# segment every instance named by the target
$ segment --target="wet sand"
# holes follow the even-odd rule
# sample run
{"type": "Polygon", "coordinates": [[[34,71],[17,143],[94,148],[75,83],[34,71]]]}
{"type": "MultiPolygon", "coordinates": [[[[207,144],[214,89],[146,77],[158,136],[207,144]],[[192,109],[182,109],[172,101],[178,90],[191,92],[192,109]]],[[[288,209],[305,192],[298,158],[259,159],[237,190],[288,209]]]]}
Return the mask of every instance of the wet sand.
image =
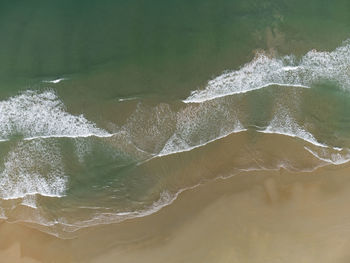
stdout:
{"type": "Polygon", "coordinates": [[[41,232],[21,224],[1,222],[0,227],[0,262],[183,262],[350,262],[350,212],[348,208],[350,197],[350,165],[327,166],[312,172],[289,172],[283,169],[276,171],[257,171],[245,172],[227,179],[219,179],[208,182],[194,189],[183,192],[175,202],[152,215],[119,223],[89,228],[78,231],[74,239],[63,240],[41,232]]]}

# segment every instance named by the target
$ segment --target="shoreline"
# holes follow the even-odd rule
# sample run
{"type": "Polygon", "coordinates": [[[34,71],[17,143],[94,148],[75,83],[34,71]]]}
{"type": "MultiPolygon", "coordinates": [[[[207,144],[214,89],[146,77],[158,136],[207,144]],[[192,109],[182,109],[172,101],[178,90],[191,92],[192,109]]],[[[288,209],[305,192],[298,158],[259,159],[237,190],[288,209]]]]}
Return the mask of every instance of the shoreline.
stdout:
{"type": "Polygon", "coordinates": [[[350,196],[350,179],[346,178],[350,170],[350,165],[322,167],[312,172],[292,172],[281,169],[277,171],[252,171],[229,178],[213,180],[181,194],[172,204],[149,216],[127,220],[120,223],[97,226],[77,231],[77,238],[66,240],[60,239],[31,228],[22,224],[0,221],[0,258],[0,262],[99,262],[114,262],[117,257],[119,262],[200,262],[205,257],[211,262],[264,262],[263,257],[269,262],[279,262],[282,256],[284,262],[331,262],[330,258],[350,257],[345,250],[350,241],[344,232],[347,228],[347,219],[350,215],[347,211],[347,201],[350,196]],[[293,256],[287,251],[294,251],[293,256]]]}

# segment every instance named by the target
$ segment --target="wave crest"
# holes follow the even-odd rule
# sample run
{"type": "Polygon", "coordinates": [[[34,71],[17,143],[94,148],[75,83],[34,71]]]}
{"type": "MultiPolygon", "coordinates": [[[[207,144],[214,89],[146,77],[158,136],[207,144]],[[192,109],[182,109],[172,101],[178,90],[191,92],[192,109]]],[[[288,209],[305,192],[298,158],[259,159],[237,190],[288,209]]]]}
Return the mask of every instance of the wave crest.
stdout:
{"type": "Polygon", "coordinates": [[[315,50],[308,51],[299,61],[293,55],[285,56],[281,58],[270,57],[264,53],[258,53],[256,57],[251,61],[238,70],[230,71],[223,74],[209,81],[205,89],[193,91],[191,95],[183,101],[186,103],[198,103],[233,94],[243,93],[273,85],[300,87],[306,88],[310,87],[313,83],[324,80],[329,80],[334,81],[343,88],[348,88],[350,85],[350,75],[349,71],[350,63],[350,44],[347,40],[344,45],[337,48],[331,52],[319,52],[315,50]]]}
{"type": "Polygon", "coordinates": [[[83,115],[75,116],[65,111],[64,105],[62,102],[53,91],[45,91],[41,93],[34,91],[27,91],[22,94],[0,102],[0,140],[7,140],[11,138],[11,136],[19,135],[25,138],[42,137],[84,137],[93,135],[100,136],[106,136],[109,134],[102,129],[97,128],[95,124],[87,120],[83,115]]]}

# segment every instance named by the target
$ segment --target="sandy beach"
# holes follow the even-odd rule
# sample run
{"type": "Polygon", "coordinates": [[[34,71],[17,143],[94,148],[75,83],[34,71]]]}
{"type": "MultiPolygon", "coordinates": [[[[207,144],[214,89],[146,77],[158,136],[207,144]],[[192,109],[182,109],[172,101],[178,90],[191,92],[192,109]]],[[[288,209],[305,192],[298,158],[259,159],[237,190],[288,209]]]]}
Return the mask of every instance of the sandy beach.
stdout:
{"type": "Polygon", "coordinates": [[[89,228],[77,232],[75,238],[67,240],[60,239],[36,230],[22,224],[2,222],[0,226],[0,262],[138,262],[254,262],[347,262],[350,257],[348,248],[350,244],[348,220],[350,213],[347,208],[350,192],[349,165],[341,166],[326,166],[313,172],[297,173],[284,170],[274,171],[245,172],[227,179],[219,179],[208,182],[194,189],[183,192],[173,204],[164,208],[157,213],[149,216],[125,221],[121,223],[89,228]]]}

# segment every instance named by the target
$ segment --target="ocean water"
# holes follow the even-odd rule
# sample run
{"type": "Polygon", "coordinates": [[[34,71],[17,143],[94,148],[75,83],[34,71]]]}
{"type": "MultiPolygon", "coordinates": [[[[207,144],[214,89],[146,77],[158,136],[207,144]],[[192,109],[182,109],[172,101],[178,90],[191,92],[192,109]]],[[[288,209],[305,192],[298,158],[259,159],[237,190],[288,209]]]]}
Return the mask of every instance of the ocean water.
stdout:
{"type": "Polygon", "coordinates": [[[281,0],[159,1],[147,2],[139,0],[119,1],[39,1],[5,1],[0,4],[0,180],[0,217],[10,222],[26,222],[52,234],[64,237],[74,234],[76,230],[94,225],[111,223],[151,214],[172,203],[182,191],[219,177],[229,177],[248,170],[274,170],[282,168],[295,171],[311,171],[321,166],[344,164],[350,159],[350,1],[287,1],[281,0]]]}

